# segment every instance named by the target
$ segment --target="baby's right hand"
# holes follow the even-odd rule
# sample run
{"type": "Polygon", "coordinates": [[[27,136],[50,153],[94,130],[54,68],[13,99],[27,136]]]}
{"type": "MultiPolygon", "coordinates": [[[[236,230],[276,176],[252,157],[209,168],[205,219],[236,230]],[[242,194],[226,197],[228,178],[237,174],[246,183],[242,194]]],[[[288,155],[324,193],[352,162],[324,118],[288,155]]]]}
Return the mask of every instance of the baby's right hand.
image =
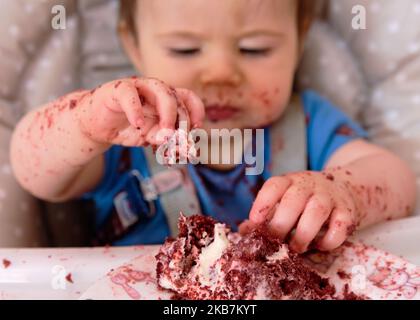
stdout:
{"type": "Polygon", "coordinates": [[[117,144],[127,146],[143,146],[149,144],[158,144],[163,141],[157,141],[156,136],[160,129],[168,129],[168,135],[176,129],[179,115],[183,115],[188,122],[188,126],[200,126],[204,117],[204,106],[200,99],[191,91],[184,89],[174,89],[155,79],[135,77],[113,81],[105,84],[92,91],[90,99],[77,110],[82,132],[93,141],[105,144],[117,144]]]}

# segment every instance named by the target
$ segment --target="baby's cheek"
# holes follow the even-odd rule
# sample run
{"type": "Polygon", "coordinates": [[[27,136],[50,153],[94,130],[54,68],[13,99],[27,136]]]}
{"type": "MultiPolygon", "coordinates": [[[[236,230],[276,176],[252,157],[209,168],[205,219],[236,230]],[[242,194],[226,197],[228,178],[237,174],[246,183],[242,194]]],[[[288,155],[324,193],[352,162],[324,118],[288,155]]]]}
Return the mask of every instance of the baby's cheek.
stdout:
{"type": "Polygon", "coordinates": [[[255,92],[252,97],[255,103],[256,108],[258,113],[264,122],[272,122],[278,119],[282,114],[288,102],[289,94],[284,94],[279,86],[272,88],[255,92]]]}

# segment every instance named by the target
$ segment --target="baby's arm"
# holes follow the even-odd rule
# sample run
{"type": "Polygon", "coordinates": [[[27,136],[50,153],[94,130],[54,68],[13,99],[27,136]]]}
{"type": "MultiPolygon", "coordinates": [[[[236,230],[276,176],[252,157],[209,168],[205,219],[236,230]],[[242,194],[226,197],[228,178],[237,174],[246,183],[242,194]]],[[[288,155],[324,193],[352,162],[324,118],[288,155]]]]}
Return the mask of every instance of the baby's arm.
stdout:
{"type": "Polygon", "coordinates": [[[413,172],[405,162],[389,151],[361,140],[357,140],[344,146],[335,153],[327,164],[326,170],[350,187],[354,196],[358,209],[361,214],[358,225],[361,228],[374,224],[384,220],[389,220],[408,216],[414,208],[416,200],[416,187],[415,176],[413,172]]]}
{"type": "Polygon", "coordinates": [[[18,124],[13,135],[11,146],[11,161],[16,178],[24,188],[39,198],[51,201],[59,201],[71,198],[73,194],[79,193],[72,186],[77,185],[81,192],[88,190],[98,182],[102,174],[103,163],[101,154],[110,147],[107,143],[96,142],[85,135],[81,129],[77,109],[85,109],[84,105],[92,100],[92,93],[85,91],[80,91],[66,96],[48,104],[26,115],[18,124]],[[83,181],[79,181],[78,176],[84,176],[83,181]],[[85,171],[87,175],[81,174],[85,171]]]}
{"type": "Polygon", "coordinates": [[[182,89],[172,89],[158,80],[132,78],[110,82],[91,91],[80,91],[70,94],[26,115],[17,126],[12,139],[11,152],[11,161],[15,175],[22,186],[39,198],[51,201],[62,201],[73,198],[90,190],[98,184],[103,174],[104,162],[102,154],[114,144],[129,146],[143,146],[149,144],[157,144],[156,135],[159,129],[165,128],[174,130],[177,119],[177,108],[182,104],[188,111],[190,119],[193,124],[199,125],[204,113],[201,101],[189,91],[182,89]]]}
{"type": "Polygon", "coordinates": [[[336,151],[329,161],[324,172],[300,172],[272,178],[264,184],[258,195],[250,213],[249,220],[240,227],[243,232],[257,224],[267,222],[270,229],[280,237],[286,238],[294,228],[295,232],[290,238],[290,245],[298,252],[305,252],[314,240],[317,247],[323,250],[331,250],[342,244],[349,235],[357,228],[361,228],[381,221],[405,216],[409,214],[415,205],[415,176],[405,163],[389,151],[360,140],[356,140],[345,145],[336,151]]]}

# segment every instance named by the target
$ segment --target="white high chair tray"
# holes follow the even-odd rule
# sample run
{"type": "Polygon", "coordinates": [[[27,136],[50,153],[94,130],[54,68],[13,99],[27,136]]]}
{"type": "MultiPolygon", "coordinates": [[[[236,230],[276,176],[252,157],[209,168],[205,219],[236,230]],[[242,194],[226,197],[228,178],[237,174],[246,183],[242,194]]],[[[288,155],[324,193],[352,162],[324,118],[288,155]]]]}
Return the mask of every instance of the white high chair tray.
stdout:
{"type": "MultiPolygon", "coordinates": [[[[85,248],[0,249],[0,299],[150,299],[165,299],[170,297],[169,293],[157,290],[155,279],[155,263],[154,258],[159,246],[134,246],[128,247],[85,248]]],[[[387,222],[360,232],[351,239],[356,245],[344,247],[335,253],[328,255],[319,254],[311,257],[311,261],[319,268],[323,268],[339,289],[347,282],[355,292],[377,299],[419,299],[420,283],[420,216],[397,221],[387,222]],[[342,279],[337,275],[337,271],[342,274],[350,275],[349,279],[342,279]],[[367,249],[362,243],[376,247],[367,249]]]]}
{"type": "MultiPolygon", "coordinates": [[[[331,253],[316,253],[308,255],[308,262],[316,269],[329,278],[336,288],[338,293],[343,294],[346,283],[350,290],[357,294],[376,300],[394,300],[411,299],[420,300],[420,268],[398,257],[377,249],[358,243],[350,243],[331,253]]],[[[158,247],[153,247],[149,252],[137,257],[126,264],[110,272],[92,286],[82,295],[80,299],[134,299],[170,299],[172,294],[166,291],[158,289],[155,274],[156,262],[154,256],[158,251],[158,247]]]]}

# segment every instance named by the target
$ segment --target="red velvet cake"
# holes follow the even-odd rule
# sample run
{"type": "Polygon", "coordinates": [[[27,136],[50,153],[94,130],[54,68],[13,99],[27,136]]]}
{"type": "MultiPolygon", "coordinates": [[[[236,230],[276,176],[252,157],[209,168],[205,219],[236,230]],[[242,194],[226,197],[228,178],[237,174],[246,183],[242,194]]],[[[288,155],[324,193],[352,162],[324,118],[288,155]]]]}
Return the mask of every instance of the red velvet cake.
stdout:
{"type": "Polygon", "coordinates": [[[179,235],[177,239],[169,239],[164,243],[156,257],[157,261],[157,276],[159,287],[175,292],[174,298],[185,299],[277,299],[335,299],[335,289],[326,278],[321,277],[318,273],[302,262],[302,258],[293,252],[289,251],[288,246],[277,239],[270,236],[263,227],[243,236],[232,232],[223,223],[218,223],[209,217],[196,215],[188,218],[181,215],[179,222],[179,235]]]}

